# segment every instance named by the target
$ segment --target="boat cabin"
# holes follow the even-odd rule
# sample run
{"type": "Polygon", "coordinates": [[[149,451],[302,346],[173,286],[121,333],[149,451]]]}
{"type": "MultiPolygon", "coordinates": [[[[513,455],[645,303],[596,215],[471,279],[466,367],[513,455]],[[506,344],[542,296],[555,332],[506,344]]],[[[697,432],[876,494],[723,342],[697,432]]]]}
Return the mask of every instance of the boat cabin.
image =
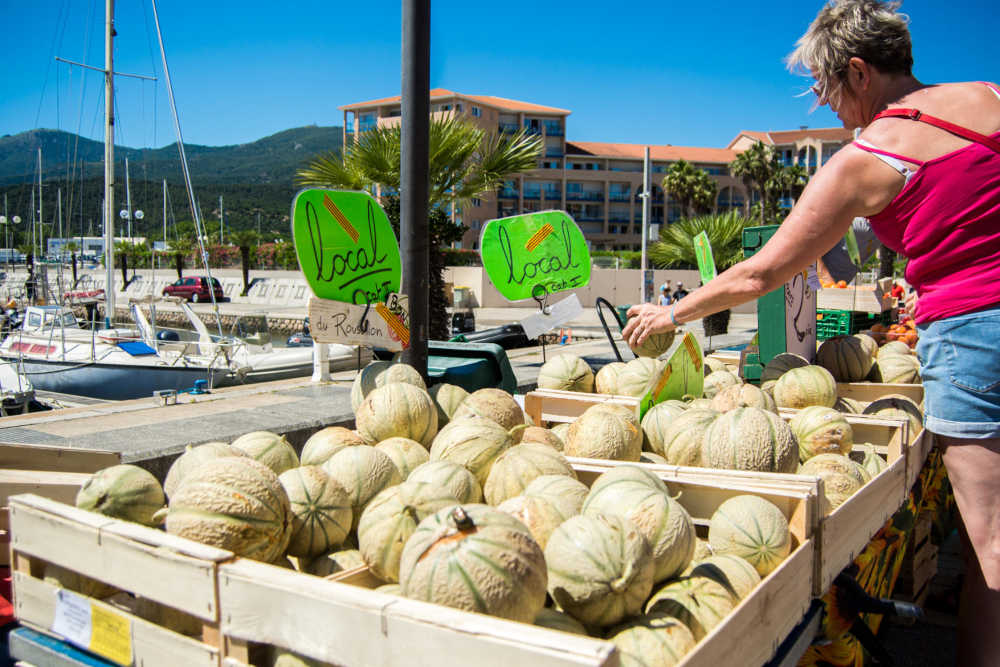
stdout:
{"type": "Polygon", "coordinates": [[[74,312],[68,307],[56,305],[45,305],[43,306],[28,306],[25,311],[21,327],[22,331],[29,332],[35,332],[47,330],[56,327],[71,328],[75,329],[80,328],[74,312]]]}

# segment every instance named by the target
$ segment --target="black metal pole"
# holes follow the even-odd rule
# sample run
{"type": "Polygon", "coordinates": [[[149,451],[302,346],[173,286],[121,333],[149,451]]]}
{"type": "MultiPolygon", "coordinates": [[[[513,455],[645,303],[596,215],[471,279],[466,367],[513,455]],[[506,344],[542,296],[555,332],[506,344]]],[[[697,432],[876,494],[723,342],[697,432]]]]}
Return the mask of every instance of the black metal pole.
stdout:
{"type": "Polygon", "coordinates": [[[402,259],[402,291],[408,297],[410,314],[410,347],[401,354],[402,361],[414,367],[427,379],[429,300],[429,229],[428,225],[429,157],[429,76],[430,44],[430,0],[402,0],[402,71],[401,138],[400,240],[402,259]]]}

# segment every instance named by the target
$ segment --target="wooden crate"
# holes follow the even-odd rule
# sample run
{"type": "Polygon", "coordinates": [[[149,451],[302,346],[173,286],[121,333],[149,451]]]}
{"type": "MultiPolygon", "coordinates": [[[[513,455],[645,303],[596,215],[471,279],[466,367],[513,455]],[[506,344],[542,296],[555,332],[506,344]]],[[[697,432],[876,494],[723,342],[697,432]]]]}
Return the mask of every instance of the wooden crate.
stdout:
{"type": "Polygon", "coordinates": [[[891,279],[881,279],[878,284],[868,285],[852,285],[845,288],[830,288],[818,290],[817,295],[817,309],[832,310],[844,310],[874,313],[880,313],[893,307],[894,300],[889,292],[891,288],[891,279]]]}
{"type": "Polygon", "coordinates": [[[571,422],[593,405],[604,404],[622,405],[633,410],[638,418],[639,412],[639,398],[627,396],[577,392],[551,389],[537,389],[526,394],[524,398],[524,410],[538,426],[546,422],[571,422]]]}
{"type": "Polygon", "coordinates": [[[6,443],[0,443],[0,566],[9,565],[10,559],[9,544],[10,540],[7,498],[23,493],[31,493],[74,505],[76,493],[92,472],[120,463],[119,453],[98,450],[67,448],[6,443]]]}
{"type": "MultiPolygon", "coordinates": [[[[753,494],[767,499],[779,507],[788,519],[793,540],[793,552],[679,663],[684,667],[710,667],[731,662],[734,655],[740,656],[740,664],[761,665],[773,656],[778,646],[801,619],[811,602],[814,553],[813,528],[818,510],[817,483],[813,481],[798,488],[776,488],[769,490],[739,484],[730,480],[707,480],[698,472],[688,476],[682,470],[656,470],[690,514],[703,537],[711,516],[722,502],[736,495],[753,494]]],[[[550,644],[566,634],[469,613],[447,610],[452,613],[474,618],[485,627],[507,628],[515,637],[528,636],[550,644]]],[[[583,459],[570,459],[581,482],[590,485],[602,472],[626,463],[583,459]]],[[[371,589],[383,583],[373,576],[366,566],[335,575],[330,579],[362,589],[371,589]]],[[[363,595],[376,596],[386,604],[395,598],[367,590],[363,595]]],[[[442,607],[427,604],[432,610],[428,615],[438,616],[442,607]]],[[[476,661],[478,666],[489,653],[483,648],[476,661]]],[[[436,664],[453,664],[452,660],[441,656],[436,664]]],[[[545,661],[546,665],[568,663],[545,661]]],[[[583,640],[590,644],[597,640],[583,640]]]]}
{"type": "Polygon", "coordinates": [[[173,667],[177,665],[219,666],[224,650],[219,625],[220,609],[216,577],[221,563],[234,559],[234,554],[132,523],[109,518],[28,493],[10,498],[11,549],[15,615],[20,623],[64,640],[66,636],[52,631],[58,615],[62,616],[68,602],[82,602],[91,622],[112,619],[114,623],[100,625],[106,630],[101,637],[120,647],[130,645],[134,665],[173,667]],[[44,581],[44,568],[49,562],[105,583],[128,594],[194,615],[203,625],[201,637],[187,637],[109,603],[84,596],[60,600],[60,587],[44,581]]]}
{"type": "Polygon", "coordinates": [[[932,513],[925,511],[918,516],[908,540],[907,549],[893,593],[894,597],[920,604],[925,600],[929,590],[929,584],[937,572],[938,556],[939,549],[930,539],[933,518],[932,513]]]}

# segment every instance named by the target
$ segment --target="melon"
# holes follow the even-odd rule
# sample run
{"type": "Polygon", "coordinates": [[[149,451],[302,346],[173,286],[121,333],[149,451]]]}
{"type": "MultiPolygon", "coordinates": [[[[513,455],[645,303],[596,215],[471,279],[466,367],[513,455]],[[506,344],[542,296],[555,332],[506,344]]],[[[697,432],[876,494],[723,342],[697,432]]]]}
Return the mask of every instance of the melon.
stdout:
{"type": "Polygon", "coordinates": [[[688,401],[688,409],[713,410],[712,405],[712,399],[701,397],[703,398],[698,398],[688,401]]]}
{"type": "Polygon", "coordinates": [[[638,357],[657,358],[666,353],[673,344],[675,337],[675,331],[660,333],[653,333],[647,336],[645,340],[640,344],[636,345],[629,344],[631,351],[638,357]]]}
{"type": "Polygon", "coordinates": [[[184,478],[192,471],[198,469],[204,462],[226,456],[234,456],[243,455],[242,453],[232,449],[228,444],[221,442],[210,442],[195,446],[188,445],[183,454],[174,461],[167,473],[163,486],[163,490],[167,497],[171,496],[184,478]]]}
{"type": "Polygon", "coordinates": [[[352,507],[346,490],[319,466],[301,466],[284,472],[278,478],[287,493],[291,509],[291,534],[287,554],[297,557],[313,558],[338,548],[343,542],[351,528],[352,518],[352,507]]]}
{"type": "Polygon", "coordinates": [[[400,584],[396,583],[390,584],[384,584],[373,589],[378,592],[398,596],[402,596],[400,584]]]}
{"type": "Polygon", "coordinates": [[[833,407],[836,411],[846,414],[861,414],[865,406],[862,403],[854,399],[846,397],[838,397],[838,398],[833,407]]]}
{"type": "Polygon", "coordinates": [[[719,415],[715,410],[696,408],[690,408],[675,419],[664,432],[661,448],[656,450],[654,439],[650,439],[650,444],[654,446],[654,451],[662,455],[670,464],[685,466],[701,466],[701,452],[702,442],[709,428],[719,415]]]}
{"type": "Polygon", "coordinates": [[[352,410],[356,413],[367,396],[377,388],[394,383],[407,383],[426,391],[426,385],[422,377],[416,369],[406,364],[386,361],[372,361],[356,376],[352,385],[351,396],[352,410]]]}
{"type": "Polygon", "coordinates": [[[886,468],[887,464],[885,460],[877,452],[874,446],[870,443],[855,444],[849,457],[872,477],[876,476],[886,468]]]}
{"type": "Polygon", "coordinates": [[[422,520],[404,547],[400,564],[400,583],[403,594],[410,598],[531,624],[544,605],[546,594],[546,561],[541,549],[523,524],[512,517],[490,506],[473,504],[442,509],[422,520]]]}
{"type": "Polygon", "coordinates": [[[776,404],[780,408],[802,408],[813,405],[833,407],[837,400],[836,382],[832,374],[821,366],[811,365],[792,369],[780,376],[774,386],[773,393],[776,404]]]}
{"type": "Polygon", "coordinates": [[[666,362],[646,357],[640,357],[626,363],[624,368],[619,372],[617,390],[620,395],[636,397],[643,397],[660,378],[666,366],[666,362]]]}
{"type": "Polygon", "coordinates": [[[564,443],[560,437],[553,431],[539,426],[529,426],[522,432],[521,443],[523,444],[533,442],[547,445],[560,452],[564,451],[564,443]]]}
{"type": "Polygon", "coordinates": [[[703,369],[705,377],[706,376],[713,372],[720,371],[730,371],[729,366],[724,362],[718,359],[711,357],[704,357],[704,367],[703,369]]]}
{"type": "Polygon", "coordinates": [[[537,626],[559,631],[586,636],[587,632],[583,625],[577,621],[571,616],[555,609],[544,607],[539,612],[535,619],[533,624],[537,626]]]}
{"type": "Polygon", "coordinates": [[[482,499],[482,491],[481,486],[471,471],[462,464],[444,460],[432,460],[419,466],[412,471],[407,481],[417,483],[426,483],[436,485],[454,495],[461,504],[481,503],[482,499]]]}
{"type": "Polygon", "coordinates": [[[823,490],[827,504],[825,513],[829,513],[838,507],[863,486],[870,477],[864,469],[849,458],[841,455],[828,453],[814,456],[800,466],[797,474],[819,476],[823,481],[823,490]]]}
{"type": "Polygon", "coordinates": [[[594,373],[588,364],[582,359],[574,355],[562,354],[549,359],[539,370],[537,385],[539,389],[552,389],[592,393],[594,385],[594,373]]]}
{"type": "Polygon", "coordinates": [[[306,441],[301,452],[300,465],[321,466],[338,451],[344,447],[368,444],[356,431],[339,426],[331,426],[319,430],[312,434],[306,441]]]}
{"type": "Polygon", "coordinates": [[[540,443],[526,443],[511,447],[502,453],[495,459],[483,489],[484,498],[489,505],[498,505],[507,499],[521,494],[531,481],[543,475],[564,475],[576,478],[576,474],[563,454],[548,446],[540,443]]]}
{"type": "Polygon", "coordinates": [[[705,559],[713,555],[711,548],[707,541],[697,537],[694,552],[692,559],[692,563],[705,559]]]}
{"type": "Polygon", "coordinates": [[[208,462],[187,477],[170,500],[166,521],[167,532],[233,552],[237,555],[269,563],[284,553],[291,537],[291,510],[288,496],[279,479],[269,467],[249,457],[223,457],[208,462]]]}
{"type": "Polygon", "coordinates": [[[757,408],[748,407],[734,409],[719,416],[710,426],[702,439],[701,464],[707,467],[764,472],[794,472],[798,463],[798,447],[793,432],[787,423],[775,413],[757,408]]]}
{"type": "Polygon", "coordinates": [[[775,381],[788,371],[797,368],[804,367],[810,365],[809,361],[805,358],[797,354],[787,353],[781,353],[772,358],[764,367],[760,380],[761,384],[770,381],[775,381]]]}
{"type": "Polygon", "coordinates": [[[582,515],[618,515],[632,523],[646,539],[650,546],[655,564],[653,583],[677,576],[687,567],[693,555],[695,543],[695,530],[691,517],[685,509],[665,492],[642,482],[625,482],[617,484],[602,484],[589,494],[582,508],[582,515]]]}
{"type": "Polygon", "coordinates": [[[589,408],[570,425],[565,441],[565,456],[631,461],[638,461],[641,453],[643,436],[638,420],[632,415],[600,405],[594,405],[589,408]]]}
{"type": "Polygon", "coordinates": [[[666,584],[653,593],[646,605],[646,614],[662,615],[676,619],[690,630],[695,640],[699,641],[724,619],[735,606],[735,599],[725,587],[712,579],[700,576],[689,576],[666,584]]]}
{"type": "Polygon", "coordinates": [[[746,597],[761,582],[761,577],[753,565],[743,558],[730,554],[709,555],[692,562],[684,572],[682,576],[700,576],[712,579],[723,585],[737,601],[746,597]]]}
{"type": "Polygon", "coordinates": [[[394,383],[377,388],[370,392],[356,412],[356,427],[359,434],[368,442],[373,444],[392,437],[404,437],[409,438],[429,447],[438,431],[437,416],[437,408],[427,392],[419,387],[405,383],[394,383]]]}
{"type": "Polygon", "coordinates": [[[271,667],[320,667],[321,663],[318,662],[290,651],[282,651],[280,652],[275,652],[274,660],[270,663],[271,667]]]}
{"type": "Polygon", "coordinates": [[[763,578],[773,571],[791,551],[791,537],[787,519],[780,509],[772,503],[756,495],[738,495],[725,500],[716,510],[710,519],[709,532],[709,543],[715,555],[733,555],[748,561],[763,578]]]}
{"type": "Polygon", "coordinates": [[[333,455],[323,466],[325,472],[346,491],[352,512],[351,528],[356,528],[362,511],[369,501],[384,489],[402,483],[402,476],[390,457],[382,451],[372,446],[365,445],[346,448],[333,455]]]}
{"type": "Polygon", "coordinates": [[[703,394],[705,398],[712,399],[721,391],[727,387],[737,386],[743,383],[738,376],[728,371],[716,371],[704,377],[703,394]]]}
{"type": "Polygon", "coordinates": [[[468,417],[481,417],[493,421],[513,434],[514,442],[519,442],[521,438],[521,432],[514,429],[525,424],[524,412],[512,395],[501,389],[493,388],[484,388],[471,393],[461,404],[452,417],[456,420],[468,417]]]}
{"type": "Polygon", "coordinates": [[[155,527],[161,523],[158,513],[166,503],[164,492],[157,479],[145,469],[129,464],[120,464],[103,469],[93,474],[79,489],[75,501],[76,507],[111,517],[155,527]]]}
{"type": "Polygon", "coordinates": [[[669,493],[667,486],[655,473],[644,467],[633,465],[617,465],[598,476],[593,482],[587,495],[597,493],[607,486],[638,483],[651,487],[663,493],[669,493]]]}
{"type": "Polygon", "coordinates": [[[522,496],[542,498],[552,504],[559,515],[565,520],[580,513],[583,504],[589,492],[588,487],[574,477],[563,475],[544,475],[534,479],[523,491],[522,496]]]}
{"type": "Polygon", "coordinates": [[[533,496],[519,495],[510,498],[497,505],[497,509],[508,514],[522,522],[528,529],[540,548],[544,549],[553,531],[567,519],[576,515],[578,511],[567,516],[562,513],[555,503],[541,496],[533,496]]]}
{"type": "Polygon", "coordinates": [[[804,462],[817,454],[834,453],[845,455],[850,452],[853,445],[853,429],[841,413],[834,409],[820,406],[808,406],[794,415],[788,423],[798,442],[799,461],[804,462]]]}
{"type": "Polygon", "coordinates": [[[619,376],[625,368],[625,363],[621,362],[611,362],[599,369],[595,377],[595,392],[600,394],[613,395],[618,394],[619,376]]]}
{"type": "Polygon", "coordinates": [[[878,348],[877,342],[872,338],[864,334],[858,334],[850,336],[835,336],[822,342],[817,351],[816,363],[829,371],[838,382],[856,382],[864,380],[870,371],[874,363],[878,348]]]}
{"type": "Polygon", "coordinates": [[[391,437],[375,445],[376,449],[386,454],[396,466],[399,471],[402,480],[406,480],[415,468],[429,461],[429,453],[423,445],[411,439],[403,437],[391,437]]]}
{"type": "Polygon", "coordinates": [[[469,394],[464,388],[454,385],[446,383],[440,383],[431,387],[428,392],[437,407],[438,415],[438,423],[439,429],[444,427],[451,419],[462,403],[469,394]]]}
{"type": "Polygon", "coordinates": [[[625,626],[617,628],[609,640],[618,648],[620,667],[672,667],[679,664],[683,658],[697,643],[690,629],[676,618],[662,614],[642,615],[625,626]]]}
{"type": "Polygon", "coordinates": [[[604,627],[616,624],[640,611],[652,588],[655,566],[649,544],[638,528],[619,516],[596,514],[573,516],[554,530],[546,546],[544,560],[548,569],[548,591],[554,601],[563,610],[587,626],[604,627]]]}
{"type": "Polygon", "coordinates": [[[673,422],[685,412],[685,408],[681,407],[672,402],[662,402],[649,409],[641,421],[641,427],[643,434],[643,450],[659,453],[663,452],[664,435],[673,422]]]}
{"type": "Polygon", "coordinates": [[[718,412],[725,412],[740,407],[753,407],[767,410],[777,413],[777,407],[772,396],[753,384],[740,384],[723,387],[712,399],[711,408],[718,412]]]}
{"type": "Polygon", "coordinates": [[[405,543],[415,531],[418,524],[426,517],[444,508],[459,506],[458,500],[445,489],[434,485],[422,483],[405,483],[385,489],[374,497],[361,514],[357,530],[359,550],[374,575],[386,582],[395,583],[399,581],[400,559],[405,543]]]}
{"type": "Polygon", "coordinates": [[[119,590],[98,580],[88,577],[75,570],[69,569],[50,562],[43,562],[43,579],[46,583],[78,593],[85,596],[101,600],[117,594],[119,590]]]}
{"type": "Polygon", "coordinates": [[[883,356],[889,356],[897,354],[911,356],[915,353],[905,342],[898,340],[895,341],[890,341],[878,349],[877,356],[880,360],[883,356]]]}
{"type": "Polygon", "coordinates": [[[491,469],[496,458],[513,445],[513,438],[503,427],[492,421],[481,417],[468,417],[452,420],[435,438],[430,450],[430,461],[442,460],[451,461],[465,466],[474,474],[481,487],[485,486],[491,469]]]}
{"type": "Polygon", "coordinates": [[[868,377],[870,381],[891,384],[920,384],[920,364],[918,358],[912,355],[890,354],[880,356],[873,366],[868,377]]]}
{"type": "Polygon", "coordinates": [[[315,558],[306,565],[305,571],[310,574],[321,577],[325,577],[342,572],[359,568],[367,565],[358,549],[343,549],[315,558]]]}
{"type": "Polygon", "coordinates": [[[643,451],[640,456],[640,463],[660,465],[667,465],[668,463],[665,457],[655,453],[647,451],[643,451]]]}
{"type": "Polygon", "coordinates": [[[911,440],[923,427],[923,413],[919,406],[912,400],[902,395],[889,395],[880,398],[865,406],[862,413],[885,418],[904,419],[909,423],[909,436],[911,440]]]}
{"type": "Polygon", "coordinates": [[[243,454],[268,466],[277,475],[299,465],[299,459],[293,447],[285,437],[268,431],[255,431],[243,435],[234,440],[230,446],[243,454]]]}
{"type": "Polygon", "coordinates": [[[550,430],[565,443],[571,424],[570,422],[560,423],[550,425],[550,430]]]}

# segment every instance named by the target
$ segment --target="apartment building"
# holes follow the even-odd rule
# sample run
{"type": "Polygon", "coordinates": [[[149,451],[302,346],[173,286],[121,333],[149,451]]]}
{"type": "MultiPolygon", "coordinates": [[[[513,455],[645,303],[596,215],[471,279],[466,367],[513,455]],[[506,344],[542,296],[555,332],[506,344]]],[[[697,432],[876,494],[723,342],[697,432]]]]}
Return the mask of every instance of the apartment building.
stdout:
{"type": "MultiPolygon", "coordinates": [[[[460,211],[452,211],[453,218],[469,227],[460,246],[477,250],[481,228],[490,219],[529,212],[553,209],[565,210],[575,219],[595,250],[637,249],[641,246],[644,145],[566,140],[569,110],[491,96],[467,95],[444,89],[430,90],[431,115],[459,115],[489,131],[513,133],[523,128],[542,137],[545,146],[536,168],[508,179],[496,193],[485,194],[460,211]]],[[[651,177],[650,224],[657,226],[675,221],[683,215],[680,205],[662,190],[662,180],[672,163],[682,159],[705,171],[717,183],[716,212],[745,208],[748,194],[742,183],[729,175],[728,164],[757,140],[774,146],[787,164],[805,164],[811,173],[852,137],[847,130],[800,130],[788,132],[742,132],[725,148],[650,145],[651,177]]],[[[342,106],[345,146],[365,130],[400,124],[400,96],[342,106]]]]}

